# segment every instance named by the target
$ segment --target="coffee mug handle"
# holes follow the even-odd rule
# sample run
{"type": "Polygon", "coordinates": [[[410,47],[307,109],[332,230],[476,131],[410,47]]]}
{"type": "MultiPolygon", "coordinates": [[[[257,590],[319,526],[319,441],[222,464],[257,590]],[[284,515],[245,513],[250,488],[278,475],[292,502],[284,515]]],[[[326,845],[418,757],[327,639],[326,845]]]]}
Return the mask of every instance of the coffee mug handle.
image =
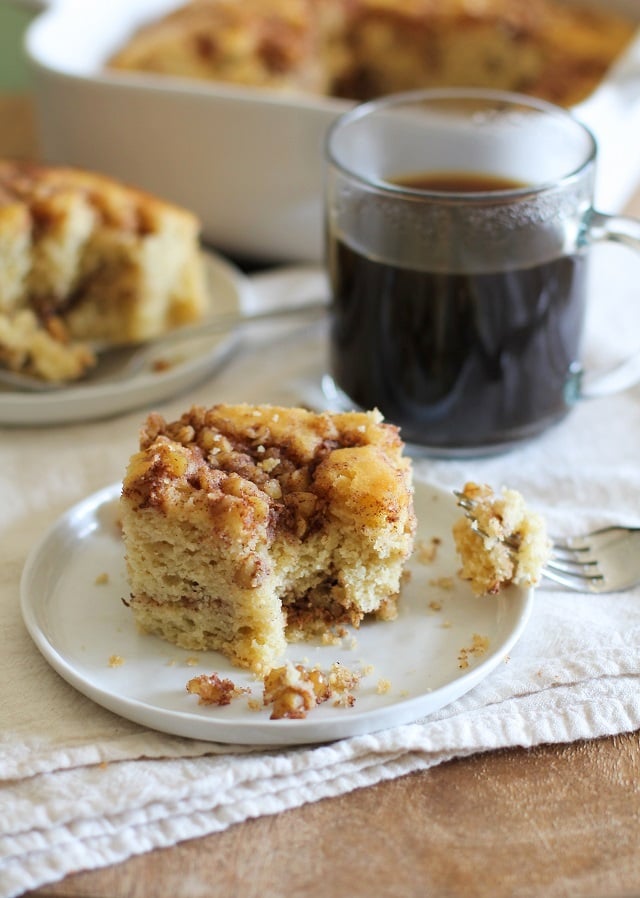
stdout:
{"type": "MultiPolygon", "coordinates": [[[[583,377],[579,391],[579,399],[599,398],[621,392],[640,382],[640,350],[607,372],[592,375],[587,371],[587,383],[583,377]]],[[[610,215],[593,211],[584,234],[586,243],[609,242],[619,243],[640,253],[640,219],[623,216],[610,215]]]]}

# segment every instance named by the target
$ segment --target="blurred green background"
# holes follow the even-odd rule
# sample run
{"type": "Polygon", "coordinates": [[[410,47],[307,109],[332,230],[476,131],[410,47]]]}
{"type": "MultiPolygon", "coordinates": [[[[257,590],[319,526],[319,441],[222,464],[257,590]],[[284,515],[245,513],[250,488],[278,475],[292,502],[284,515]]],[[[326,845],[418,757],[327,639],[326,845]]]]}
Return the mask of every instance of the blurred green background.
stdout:
{"type": "Polygon", "coordinates": [[[29,78],[28,69],[22,48],[23,35],[34,14],[33,10],[21,6],[4,0],[0,0],[0,91],[11,92],[20,92],[27,91],[29,86],[29,78]]]}

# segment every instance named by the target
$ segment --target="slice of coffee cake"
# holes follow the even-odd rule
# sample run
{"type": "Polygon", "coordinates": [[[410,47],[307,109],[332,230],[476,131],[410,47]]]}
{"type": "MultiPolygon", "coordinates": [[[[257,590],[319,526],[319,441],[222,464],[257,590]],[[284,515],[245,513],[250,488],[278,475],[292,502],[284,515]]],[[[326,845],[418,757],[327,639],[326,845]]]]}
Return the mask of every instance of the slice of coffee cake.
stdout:
{"type": "Polygon", "coordinates": [[[209,409],[194,407],[173,424],[151,414],[141,434],[140,451],[131,458],[121,491],[122,520],[131,593],[130,606],[140,627],[184,648],[220,650],[237,665],[265,674],[280,660],[288,640],[325,633],[338,623],[360,624],[365,615],[394,618],[402,571],[413,546],[415,527],[411,467],[396,428],[383,422],[378,412],[334,414],[271,406],[217,405],[209,409]]]}

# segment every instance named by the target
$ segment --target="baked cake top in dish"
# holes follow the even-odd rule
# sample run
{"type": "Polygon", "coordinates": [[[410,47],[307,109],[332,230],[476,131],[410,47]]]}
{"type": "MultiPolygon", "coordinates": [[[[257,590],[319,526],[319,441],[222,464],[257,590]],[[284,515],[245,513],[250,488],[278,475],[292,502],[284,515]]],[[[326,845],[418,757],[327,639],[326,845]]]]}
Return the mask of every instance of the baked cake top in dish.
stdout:
{"type": "Polygon", "coordinates": [[[191,0],[169,14],[140,28],[108,63],[111,69],[162,73],[295,92],[303,91],[357,100],[418,88],[453,86],[494,88],[532,94],[569,107],[589,96],[634,36],[638,25],[604,8],[547,0],[317,0],[191,0]]]}
{"type": "Polygon", "coordinates": [[[292,87],[319,93],[328,91],[327,77],[321,65],[314,11],[315,0],[195,0],[140,28],[135,37],[117,52],[109,63],[112,68],[146,71],[225,81],[230,83],[279,89],[292,87]]]}

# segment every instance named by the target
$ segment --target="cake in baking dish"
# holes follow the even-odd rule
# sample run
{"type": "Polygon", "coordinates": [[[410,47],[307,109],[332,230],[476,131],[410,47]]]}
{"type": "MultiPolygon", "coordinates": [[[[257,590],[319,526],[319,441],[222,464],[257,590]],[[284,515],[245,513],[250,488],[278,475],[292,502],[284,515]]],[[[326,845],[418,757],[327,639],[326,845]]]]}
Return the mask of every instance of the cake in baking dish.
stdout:
{"type": "Polygon", "coordinates": [[[316,0],[197,0],[180,6],[163,17],[142,27],[129,42],[116,53],[110,61],[111,68],[135,70],[217,80],[235,84],[283,89],[293,88],[318,93],[328,92],[327,73],[322,63],[319,45],[320,35],[315,22],[316,0]]]}
{"type": "Polygon", "coordinates": [[[278,663],[288,641],[330,633],[337,623],[358,626],[367,615],[389,620],[395,616],[402,570],[413,546],[415,526],[410,460],[404,456],[397,428],[383,422],[378,412],[314,413],[298,408],[243,405],[217,405],[210,408],[195,407],[170,424],[154,413],[141,431],[140,450],[131,458],[122,487],[121,514],[131,595],[128,603],[140,628],[187,649],[221,650],[233,663],[264,675],[278,663]]]}
{"type": "Polygon", "coordinates": [[[161,73],[290,91],[304,91],[358,100],[421,87],[462,86],[488,87],[532,94],[566,106],[574,105],[590,94],[633,37],[638,26],[602,6],[558,0],[321,0],[191,0],[162,18],[145,24],[109,61],[110,68],[161,73]]]}
{"type": "Polygon", "coordinates": [[[198,241],[199,221],[189,212],[100,174],[81,170],[0,160],[0,363],[14,370],[25,371],[47,380],[71,381],[82,376],[96,359],[83,341],[92,340],[121,343],[148,339],[181,324],[199,319],[209,305],[198,241]]]}
{"type": "Polygon", "coordinates": [[[551,546],[543,517],[528,508],[523,497],[518,491],[505,488],[497,495],[490,486],[468,482],[461,494],[473,504],[472,517],[464,516],[456,520],[453,529],[454,542],[462,564],[460,576],[469,582],[474,594],[495,594],[511,584],[529,587],[539,583],[543,566],[549,559],[551,546]]]}

